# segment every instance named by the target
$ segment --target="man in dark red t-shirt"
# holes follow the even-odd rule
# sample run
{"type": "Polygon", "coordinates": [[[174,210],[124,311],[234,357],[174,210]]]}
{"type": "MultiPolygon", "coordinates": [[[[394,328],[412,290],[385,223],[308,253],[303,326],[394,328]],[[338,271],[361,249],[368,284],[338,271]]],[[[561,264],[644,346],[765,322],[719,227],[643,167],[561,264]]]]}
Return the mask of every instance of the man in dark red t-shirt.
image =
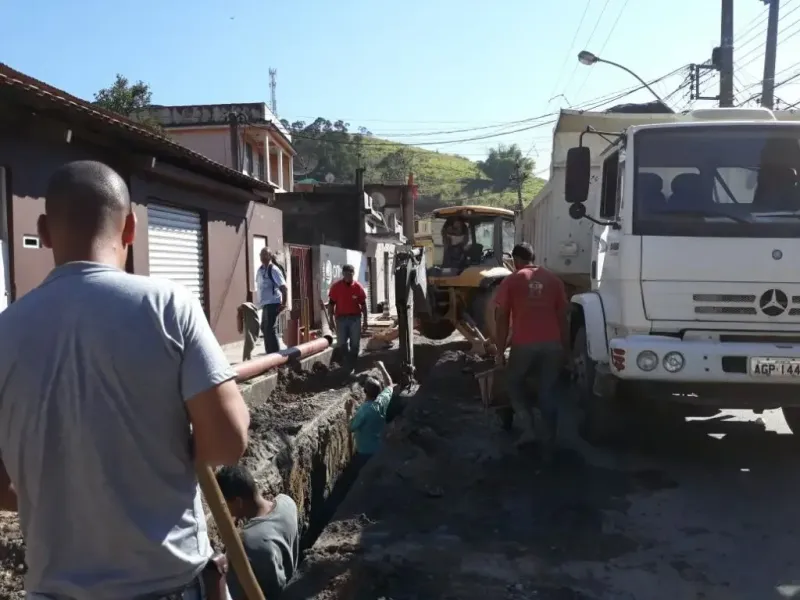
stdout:
{"type": "Polygon", "coordinates": [[[345,264],[342,268],[342,279],[334,283],[329,290],[329,302],[328,306],[334,318],[332,325],[337,330],[337,345],[347,363],[347,367],[351,369],[355,368],[360,349],[360,343],[362,327],[361,320],[363,315],[363,330],[367,330],[367,317],[366,294],[362,285],[354,279],[354,266],[345,264]]]}
{"type": "Polygon", "coordinates": [[[510,401],[523,429],[518,445],[535,441],[534,419],[531,410],[531,394],[525,384],[529,374],[535,375],[538,389],[538,399],[546,431],[541,432],[544,443],[552,443],[556,432],[558,405],[555,391],[566,345],[566,311],[568,302],[563,282],[547,269],[533,265],[534,255],[530,245],[523,243],[514,247],[512,254],[516,270],[500,284],[496,297],[495,328],[498,360],[502,362],[508,339],[509,321],[511,321],[511,346],[507,372],[507,382],[510,401]]]}

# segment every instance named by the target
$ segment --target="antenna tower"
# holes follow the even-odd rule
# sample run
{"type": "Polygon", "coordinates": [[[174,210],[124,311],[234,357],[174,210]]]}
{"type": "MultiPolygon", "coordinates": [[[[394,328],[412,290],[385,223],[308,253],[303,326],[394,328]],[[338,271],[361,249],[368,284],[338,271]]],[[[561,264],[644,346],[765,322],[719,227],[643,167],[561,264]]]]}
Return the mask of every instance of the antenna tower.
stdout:
{"type": "Polygon", "coordinates": [[[271,99],[271,110],[273,114],[277,116],[277,99],[276,90],[277,84],[276,79],[277,73],[277,69],[273,68],[270,68],[269,71],[271,99]]]}

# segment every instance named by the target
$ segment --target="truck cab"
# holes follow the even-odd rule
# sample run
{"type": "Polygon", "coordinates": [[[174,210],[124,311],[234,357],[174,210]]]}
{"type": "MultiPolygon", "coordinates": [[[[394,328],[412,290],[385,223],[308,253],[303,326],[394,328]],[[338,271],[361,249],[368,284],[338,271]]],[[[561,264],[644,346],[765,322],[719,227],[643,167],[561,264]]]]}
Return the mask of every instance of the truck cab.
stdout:
{"type": "Polygon", "coordinates": [[[714,109],[693,112],[674,122],[630,126],[623,131],[609,135],[609,144],[601,156],[600,197],[590,214],[586,206],[592,175],[592,158],[583,143],[567,151],[564,196],[571,218],[592,224],[590,289],[572,296],[570,322],[574,371],[583,407],[582,431],[592,440],[612,436],[626,402],[653,403],[664,400],[707,406],[761,410],[781,407],[792,430],[800,431],[800,272],[794,262],[800,254],[800,122],[781,121],[765,109],[714,109]]]}

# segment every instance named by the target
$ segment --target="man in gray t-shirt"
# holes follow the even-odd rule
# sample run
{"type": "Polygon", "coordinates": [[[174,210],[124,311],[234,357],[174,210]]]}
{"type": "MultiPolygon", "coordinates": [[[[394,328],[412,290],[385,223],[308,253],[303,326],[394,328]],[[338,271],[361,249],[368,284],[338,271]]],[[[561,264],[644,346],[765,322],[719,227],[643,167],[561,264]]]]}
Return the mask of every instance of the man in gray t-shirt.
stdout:
{"type": "Polygon", "coordinates": [[[135,219],[125,183],[116,172],[101,163],[81,161],[62,166],[51,178],[39,227],[40,240],[53,251],[56,266],[43,283],[0,314],[0,508],[18,509],[27,551],[27,596],[84,599],[199,597],[198,578],[211,553],[194,464],[236,464],[246,446],[249,415],[234,380],[235,376],[212,332],[199,303],[186,289],[165,281],[127,274],[122,270],[135,235],[135,219]]]}
{"type": "MultiPolygon", "coordinates": [[[[224,467],[217,472],[217,480],[233,518],[244,521],[241,534],[244,549],[260,587],[268,600],[278,598],[292,577],[297,567],[300,543],[297,505],[288,495],[280,494],[272,501],[265,499],[261,494],[251,473],[242,466],[234,467],[224,467]]],[[[234,572],[228,571],[228,586],[233,600],[247,600],[234,572]]]]}

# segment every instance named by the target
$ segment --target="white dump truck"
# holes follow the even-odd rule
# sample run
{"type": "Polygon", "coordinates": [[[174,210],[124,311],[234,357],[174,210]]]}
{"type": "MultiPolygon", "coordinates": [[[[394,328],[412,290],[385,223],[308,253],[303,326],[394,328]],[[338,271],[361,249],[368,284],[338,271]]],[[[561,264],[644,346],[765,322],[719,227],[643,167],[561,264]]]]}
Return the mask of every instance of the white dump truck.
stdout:
{"type": "Polygon", "coordinates": [[[671,401],[706,406],[761,410],[781,407],[790,427],[800,434],[800,266],[800,128],[800,116],[761,109],[706,109],[680,115],[562,112],[555,128],[550,182],[520,215],[516,235],[534,246],[537,262],[551,269],[567,283],[572,296],[570,319],[574,379],[579,390],[582,434],[591,442],[606,441],[617,433],[632,402],[644,409],[671,401]]]}

